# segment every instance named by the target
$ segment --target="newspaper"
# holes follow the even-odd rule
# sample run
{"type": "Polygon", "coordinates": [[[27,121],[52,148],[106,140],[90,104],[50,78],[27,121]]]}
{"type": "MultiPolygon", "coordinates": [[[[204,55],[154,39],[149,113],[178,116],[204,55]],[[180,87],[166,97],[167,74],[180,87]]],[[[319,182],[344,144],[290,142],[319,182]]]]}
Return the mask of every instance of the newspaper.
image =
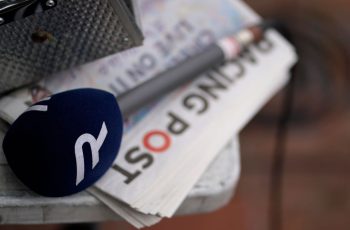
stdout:
{"type": "Polygon", "coordinates": [[[232,135],[236,135],[242,128],[256,113],[288,80],[287,71],[296,60],[292,47],[275,32],[271,31],[266,35],[270,45],[269,51],[265,46],[263,53],[257,46],[250,49],[250,57],[254,57],[255,61],[242,59],[233,62],[216,71],[212,71],[197,80],[187,87],[171,94],[150,111],[142,121],[126,134],[117,160],[110,171],[96,184],[97,188],[109,195],[127,204],[142,213],[166,217],[172,216],[189,191],[208,165],[232,135]]]}
{"type": "MultiPolygon", "coordinates": [[[[272,96],[287,82],[289,68],[296,62],[296,56],[293,48],[283,38],[273,31],[269,31],[265,40],[255,47],[251,47],[240,59],[228,64],[201,77],[190,85],[175,92],[164,99],[148,113],[144,119],[126,134],[122,147],[117,160],[105,177],[97,183],[94,193],[98,197],[106,197],[110,200],[115,199],[129,205],[129,208],[140,213],[147,214],[151,217],[171,217],[183,200],[193,185],[222,147],[233,134],[237,134],[241,129],[272,96]],[[133,161],[132,157],[139,157],[139,161],[133,161]]],[[[135,217],[135,221],[147,220],[147,215],[141,218],[135,217]]],[[[240,7],[235,7],[241,11],[240,7]]]]}

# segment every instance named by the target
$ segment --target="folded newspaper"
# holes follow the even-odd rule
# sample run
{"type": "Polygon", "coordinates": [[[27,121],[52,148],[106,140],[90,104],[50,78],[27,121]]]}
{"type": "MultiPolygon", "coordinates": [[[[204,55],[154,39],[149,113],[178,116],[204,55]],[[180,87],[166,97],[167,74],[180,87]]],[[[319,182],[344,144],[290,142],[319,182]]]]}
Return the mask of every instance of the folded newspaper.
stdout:
{"type": "MultiPolygon", "coordinates": [[[[297,60],[293,47],[276,32],[270,29],[263,41],[251,47],[236,60],[208,72],[190,84],[171,93],[150,107],[129,118],[126,124],[127,130],[118,156],[112,167],[100,181],[89,191],[114,211],[138,228],[155,224],[165,217],[172,217],[191,189],[212,161],[234,135],[236,135],[268,100],[288,82],[288,71],[297,60]]],[[[52,76],[32,87],[15,92],[0,100],[0,116],[11,123],[31,104],[51,94],[75,88],[88,87],[104,89],[117,95],[149,79],[156,74],[196,53],[220,37],[230,34],[245,26],[259,22],[259,17],[242,2],[237,0],[221,0],[217,1],[207,0],[140,0],[141,10],[141,18],[146,39],[145,45],[95,62],[81,67],[52,76]]]]}

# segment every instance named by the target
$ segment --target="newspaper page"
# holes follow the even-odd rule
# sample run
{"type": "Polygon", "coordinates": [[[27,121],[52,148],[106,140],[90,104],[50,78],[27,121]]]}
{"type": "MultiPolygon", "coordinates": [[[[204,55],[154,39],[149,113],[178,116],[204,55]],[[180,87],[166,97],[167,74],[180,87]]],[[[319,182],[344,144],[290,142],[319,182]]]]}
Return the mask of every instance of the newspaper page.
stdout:
{"type": "Polygon", "coordinates": [[[296,60],[296,56],[292,47],[274,31],[269,31],[264,42],[257,46],[251,48],[247,59],[243,58],[231,63],[216,71],[211,72],[200,78],[188,86],[170,95],[150,111],[142,121],[126,134],[116,161],[112,168],[96,185],[99,189],[143,213],[168,217],[172,216],[195,182],[211,161],[233,134],[237,134],[241,129],[272,96],[287,82],[286,73],[296,60]],[[170,207],[162,202],[172,200],[170,207]],[[176,183],[181,177],[181,184],[176,183]]]}

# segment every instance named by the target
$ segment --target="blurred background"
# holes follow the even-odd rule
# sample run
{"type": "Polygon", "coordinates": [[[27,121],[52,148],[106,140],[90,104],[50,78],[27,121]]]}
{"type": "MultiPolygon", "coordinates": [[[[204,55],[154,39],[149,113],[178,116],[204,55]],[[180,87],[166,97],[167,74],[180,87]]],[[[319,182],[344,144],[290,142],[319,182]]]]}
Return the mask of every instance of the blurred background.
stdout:
{"type": "MultiPolygon", "coordinates": [[[[281,92],[269,103],[241,134],[242,174],[235,196],[228,206],[213,213],[194,216],[178,217],[165,221],[149,230],[171,229],[220,229],[261,230],[272,229],[273,221],[281,221],[279,227],[284,230],[295,229],[321,230],[326,229],[346,230],[350,228],[350,94],[350,1],[346,0],[247,0],[248,4],[264,17],[276,19],[284,25],[299,54],[300,60],[293,72],[295,90],[289,119],[283,172],[279,175],[283,178],[280,215],[271,216],[271,206],[274,200],[270,200],[272,171],[277,137],[277,128],[284,101],[285,92],[281,92]]],[[[123,222],[111,222],[100,225],[100,229],[134,229],[123,222]]],[[[29,229],[62,229],[64,226],[40,226],[24,227],[2,226],[0,230],[29,229]]]]}

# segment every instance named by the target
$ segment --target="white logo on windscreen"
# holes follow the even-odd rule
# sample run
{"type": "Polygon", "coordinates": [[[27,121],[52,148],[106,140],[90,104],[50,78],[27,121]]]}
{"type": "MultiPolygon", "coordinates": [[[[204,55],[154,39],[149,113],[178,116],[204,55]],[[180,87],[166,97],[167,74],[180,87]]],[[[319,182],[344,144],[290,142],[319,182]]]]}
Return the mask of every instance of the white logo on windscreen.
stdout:
{"type": "Polygon", "coordinates": [[[85,165],[83,149],[83,146],[86,142],[90,145],[92,157],[92,169],[94,169],[98,163],[99,161],[99,151],[103,144],[108,133],[108,131],[105,122],[103,122],[102,127],[98,136],[96,140],[95,137],[88,133],[81,135],[77,140],[75,144],[75,149],[76,167],[77,171],[76,180],[76,186],[79,185],[84,178],[85,170],[85,165]]]}
{"type": "MultiPolygon", "coordinates": [[[[48,106],[46,105],[34,105],[30,107],[24,112],[38,111],[36,112],[47,112],[48,110],[48,106]]],[[[49,97],[45,98],[39,101],[42,102],[49,101],[51,98],[52,97],[49,97]]]]}

